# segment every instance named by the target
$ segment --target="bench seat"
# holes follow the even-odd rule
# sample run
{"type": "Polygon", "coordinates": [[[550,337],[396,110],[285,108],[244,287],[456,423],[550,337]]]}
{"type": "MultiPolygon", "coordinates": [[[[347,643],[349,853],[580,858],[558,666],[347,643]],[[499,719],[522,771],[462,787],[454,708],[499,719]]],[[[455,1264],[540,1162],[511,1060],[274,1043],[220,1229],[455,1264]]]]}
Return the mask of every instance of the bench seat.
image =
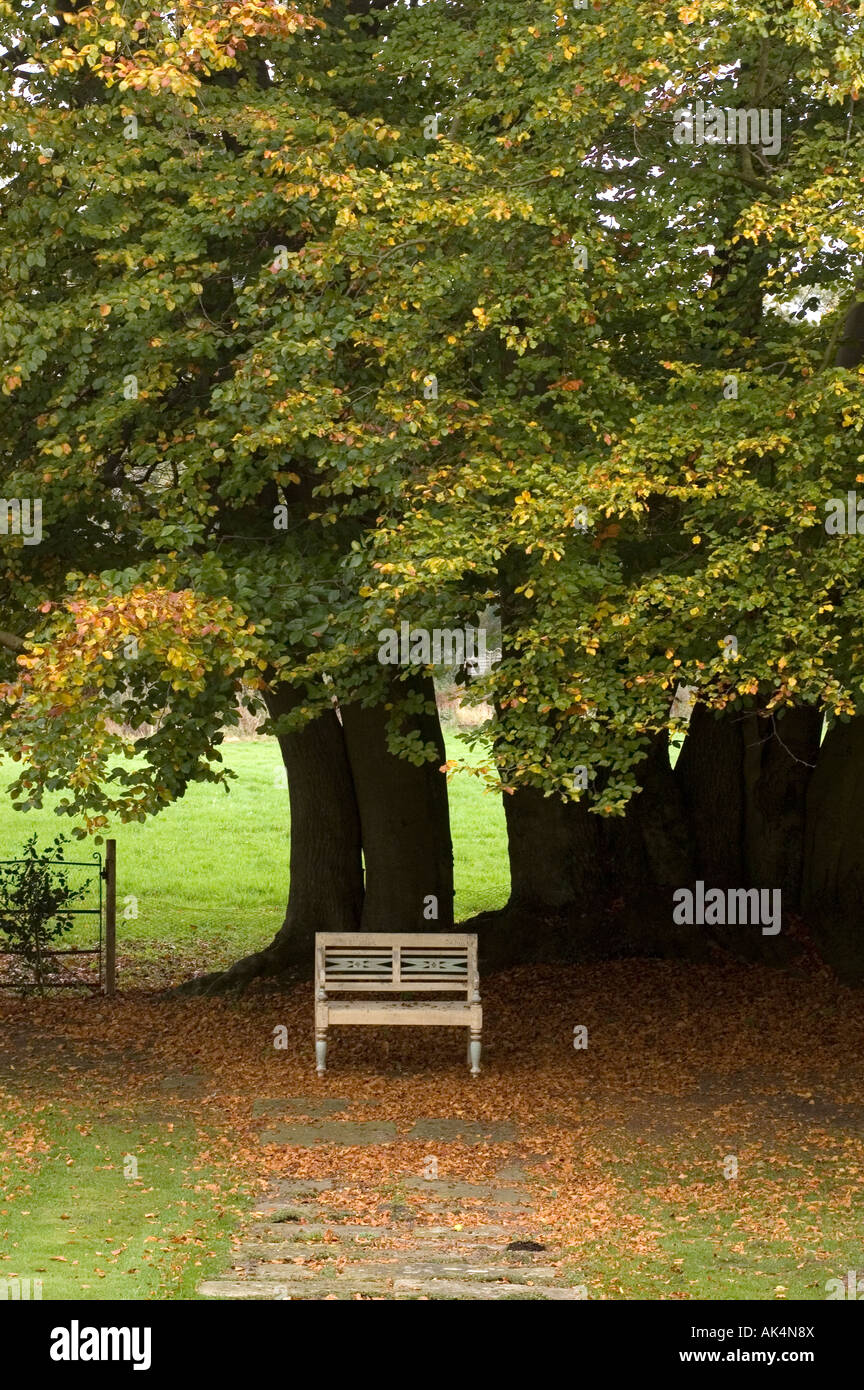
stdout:
{"type": "MultiPolygon", "coordinates": [[[[328,1004],[327,1016],[329,1024],[358,1023],[390,1025],[447,1026],[470,1025],[470,1019],[466,1014],[465,1002],[457,1001],[425,1001],[411,1002],[382,1000],[366,1001],[339,1000],[328,1004]]],[[[482,1026],[482,1005],[472,1006],[478,1027],[482,1026]]]]}
{"type": "Polygon", "coordinates": [[[327,1031],[330,1025],[409,1026],[463,1026],[469,1030],[468,1058],[472,1076],[479,1075],[482,1026],[476,934],[430,934],[316,933],[315,1004],[316,1066],[319,1077],[326,1071],[327,1031]],[[439,1000],[426,997],[431,993],[460,995],[454,999],[439,1000]],[[414,996],[407,1000],[387,997],[396,994],[414,996]],[[358,998],[345,998],[345,994],[362,995],[358,998]]]}

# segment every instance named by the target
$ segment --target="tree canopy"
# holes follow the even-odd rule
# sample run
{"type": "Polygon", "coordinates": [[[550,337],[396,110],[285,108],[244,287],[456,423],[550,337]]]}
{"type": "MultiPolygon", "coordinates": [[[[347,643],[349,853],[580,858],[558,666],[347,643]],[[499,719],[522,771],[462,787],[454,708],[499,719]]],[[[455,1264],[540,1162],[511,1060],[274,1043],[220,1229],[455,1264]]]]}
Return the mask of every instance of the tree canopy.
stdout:
{"type": "MultiPolygon", "coordinates": [[[[292,684],[304,693],[284,727],[300,725],[338,695],[373,703],[388,691],[375,655],[382,626],[452,627],[497,604],[504,629],[503,660],[472,689],[496,704],[488,775],[620,813],[638,785],[638,768],[658,731],[683,729],[672,698],[684,686],[709,706],[771,714],[807,703],[843,719],[862,710],[861,559],[856,536],[827,533],[825,505],[864,482],[860,372],[835,365],[849,308],[861,293],[864,178],[858,97],[864,71],[861,18],[853,4],[794,2],[592,5],[477,3],[411,5],[223,3],[28,4],[0,3],[5,124],[0,280],[3,493],[42,500],[43,544],[3,535],[0,598],[7,655],[0,746],[22,763],[13,795],[24,806],[62,785],[67,811],[98,831],[109,814],[151,814],[199,777],[220,778],[218,744],[238,689],[292,684]],[[675,140],[676,114],[700,101],[708,108],[780,112],[780,146],[675,140]],[[125,743],[104,721],[141,723],[160,711],[157,733],[135,745],[145,764],[113,766],[125,743]],[[591,770],[587,790],[573,785],[574,766],[591,770]]],[[[392,746],[419,762],[436,750],[394,728],[392,746]]]]}

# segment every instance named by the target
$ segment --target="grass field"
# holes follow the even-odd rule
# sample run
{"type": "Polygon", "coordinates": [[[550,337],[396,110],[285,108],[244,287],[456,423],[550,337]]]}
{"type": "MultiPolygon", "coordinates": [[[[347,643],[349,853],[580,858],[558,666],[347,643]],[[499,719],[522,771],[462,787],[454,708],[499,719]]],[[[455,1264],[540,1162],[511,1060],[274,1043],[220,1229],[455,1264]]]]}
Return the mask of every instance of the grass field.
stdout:
{"type": "Polygon", "coordinates": [[[4,1234],[0,1257],[0,1279],[41,1279],[43,1299],[144,1299],[150,1297],[192,1298],[198,1280],[219,1269],[225,1258],[233,1218],[208,1188],[206,1172],[197,1171],[197,1143],[194,1125],[167,1121],[138,1121],[132,1114],[110,1121],[79,1102],[68,1108],[56,1103],[39,1128],[47,1149],[36,1162],[13,1164],[5,1171],[0,1216],[4,1234]],[[132,1158],[138,1165],[137,1177],[129,1164],[132,1158]]]}
{"type": "MultiPolygon", "coordinates": [[[[148,823],[112,826],[118,853],[118,951],[139,956],[158,943],[160,955],[173,952],[181,958],[200,957],[202,968],[215,968],[268,943],[282,919],[289,883],[288,854],[290,826],[286,780],[275,739],[225,743],[224,762],[237,776],[229,792],[204,784],[193,784],[184,798],[148,823]]],[[[500,797],[485,793],[479,779],[460,774],[450,782],[451,821],[454,846],[457,920],[505,904],[509,888],[505,826],[500,797]]],[[[43,811],[19,813],[2,793],[13,777],[14,764],[0,765],[0,858],[15,858],[25,838],[35,830],[43,843],[70,826],[50,809],[60,793],[48,800],[43,811]]],[[[73,842],[67,857],[84,860],[92,853],[93,845],[73,842]]],[[[457,738],[448,741],[448,756],[466,757],[467,749],[457,738]]],[[[83,946],[89,929],[79,923],[69,943],[83,946]]]]}

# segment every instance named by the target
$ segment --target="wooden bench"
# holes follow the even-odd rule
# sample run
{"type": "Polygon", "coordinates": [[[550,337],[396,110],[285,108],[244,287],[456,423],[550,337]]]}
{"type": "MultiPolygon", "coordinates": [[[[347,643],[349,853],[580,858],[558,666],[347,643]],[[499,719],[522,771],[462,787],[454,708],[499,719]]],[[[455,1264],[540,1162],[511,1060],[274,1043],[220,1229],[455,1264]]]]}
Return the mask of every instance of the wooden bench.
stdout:
{"type": "Polygon", "coordinates": [[[469,1028],[468,1061],[473,1077],[480,1073],[482,1009],[480,1000],[476,934],[430,934],[316,933],[315,1000],[316,1064],[319,1077],[326,1071],[327,1028],[332,1025],[383,1025],[462,1026],[469,1028]],[[453,993],[461,997],[443,1001],[424,999],[423,995],[453,993]],[[396,993],[420,996],[408,1001],[386,998],[396,993]],[[347,994],[360,994],[363,998],[347,999],[347,994]]]}

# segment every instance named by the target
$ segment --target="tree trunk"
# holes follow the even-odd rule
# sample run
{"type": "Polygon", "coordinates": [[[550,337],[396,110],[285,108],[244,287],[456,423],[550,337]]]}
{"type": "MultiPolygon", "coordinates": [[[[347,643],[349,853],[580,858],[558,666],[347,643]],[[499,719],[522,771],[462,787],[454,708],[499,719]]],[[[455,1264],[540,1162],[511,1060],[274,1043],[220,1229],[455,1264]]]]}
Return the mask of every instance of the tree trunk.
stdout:
{"type": "Polygon", "coordinates": [[[381,932],[429,932],[453,930],[453,859],[446,776],[440,769],[447,758],[435,701],[434,682],[427,676],[407,681],[393,681],[391,701],[370,707],[350,703],[342,707],[344,734],[360,818],[366,881],[360,929],[381,932]],[[421,743],[435,749],[435,758],[417,765],[388,751],[388,725],[395,708],[400,731],[418,734],[421,743]],[[399,701],[413,694],[423,696],[424,710],[399,717],[399,701]]]}
{"type": "MultiPolygon", "coordinates": [[[[785,926],[789,913],[800,907],[807,791],[816,761],[821,717],[819,711],[809,706],[790,709],[781,717],[766,717],[734,711],[717,714],[697,704],[675,771],[683,793],[695,851],[695,875],[708,888],[780,889],[785,926]]],[[[765,936],[757,923],[701,927],[717,944],[749,960],[781,961],[787,959],[791,949],[788,936],[765,936]]]]}
{"type": "MultiPolygon", "coordinates": [[[[245,986],[256,977],[274,975],[291,966],[300,965],[311,976],[315,931],[355,931],[360,929],[363,894],[360,823],[342,727],[334,710],[328,710],[296,731],[278,737],[288,782],[290,811],[290,877],[288,903],[283,924],[269,946],[239,960],[227,970],[196,979],[181,988],[187,993],[212,993],[245,986]]],[[[268,710],[274,721],[303,703],[304,693],[279,687],[267,697],[268,710]]]]}
{"type": "Polygon", "coordinates": [[[503,796],[511,880],[509,907],[517,912],[546,914],[569,910],[600,896],[600,826],[597,817],[590,814],[586,803],[565,802],[558,796],[544,796],[541,790],[525,785],[503,796]]]}
{"type": "Polygon", "coordinates": [[[745,803],[740,715],[717,714],[698,703],[693,710],[684,744],[675,769],[675,776],[683,795],[693,844],[696,875],[712,887],[745,887],[744,840],[745,803]]]}
{"type": "Polygon", "coordinates": [[[864,982],[864,719],[858,718],[834,725],[826,734],[808,792],[806,847],[804,873],[804,917],[822,954],[843,980],[853,983],[864,982]]]}
{"type": "MultiPolygon", "coordinates": [[[[823,742],[808,793],[803,899],[806,920],[823,955],[843,979],[857,983],[864,980],[864,818],[864,718],[858,717],[830,728],[823,742]]],[[[847,312],[835,365],[855,370],[864,360],[864,303],[856,303],[847,312]]]]}
{"type": "Polygon", "coordinates": [[[864,303],[855,303],[847,313],[836,357],[836,367],[855,368],[864,360],[864,303]]]}
{"type": "Polygon", "coordinates": [[[669,761],[668,734],[664,731],[656,737],[638,770],[640,790],[631,800],[623,817],[610,818],[603,823],[603,839],[610,890],[614,891],[621,954],[702,956],[705,944],[673,921],[673,891],[691,879],[695,863],[692,839],[687,821],[682,790],[669,761]]]}
{"type": "Polygon", "coordinates": [[[618,885],[621,892],[637,901],[643,909],[661,893],[664,917],[671,900],[671,891],[685,881],[693,866],[692,846],[685,819],[681,791],[669,761],[668,736],[665,731],[654,740],[644,760],[637,767],[640,789],[629,802],[624,816],[611,818],[603,822],[604,841],[610,885],[618,885]]]}
{"type": "Polygon", "coordinates": [[[481,915],[468,924],[481,932],[481,951],[487,964],[499,965],[527,960],[592,960],[632,954],[698,954],[701,946],[672,922],[672,889],[686,880],[692,865],[680,794],[668,759],[668,740],[665,733],[656,739],[639,770],[641,789],[631,800],[623,817],[602,818],[589,809],[589,803],[568,803],[527,786],[505,796],[512,894],[502,913],[481,915]]]}
{"type": "Polygon", "coordinates": [[[755,886],[776,887],[781,890],[784,915],[800,910],[804,857],[807,793],[818,758],[822,712],[811,705],[787,709],[782,715],[773,718],[745,717],[740,726],[743,740],[744,812],[744,853],[749,882],[755,886]]]}
{"type": "Polygon", "coordinates": [[[526,962],[562,959],[579,954],[578,942],[596,931],[597,909],[602,897],[600,824],[597,817],[589,813],[587,804],[565,802],[556,795],[545,797],[540,789],[522,785],[504,796],[511,888],[508,904],[500,911],[481,914],[463,925],[466,930],[478,930],[481,961],[486,968],[526,962]]]}

